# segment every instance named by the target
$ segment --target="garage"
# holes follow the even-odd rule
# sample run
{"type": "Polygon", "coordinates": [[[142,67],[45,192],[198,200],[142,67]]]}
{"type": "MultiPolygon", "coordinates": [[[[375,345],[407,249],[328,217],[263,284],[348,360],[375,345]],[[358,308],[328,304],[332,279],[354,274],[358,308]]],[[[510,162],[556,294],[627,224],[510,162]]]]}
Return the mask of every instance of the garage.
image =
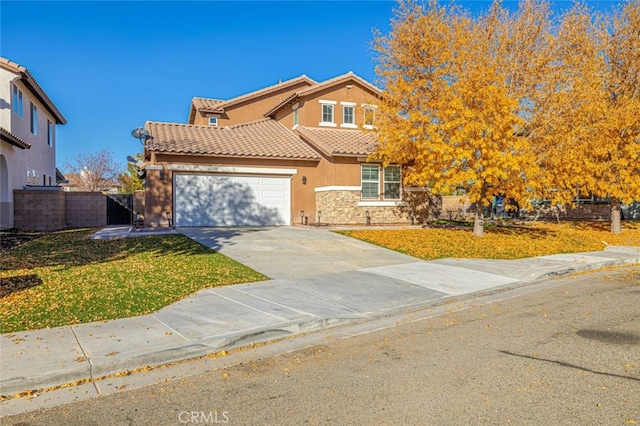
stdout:
{"type": "Polygon", "coordinates": [[[174,182],[175,226],[199,227],[210,226],[216,227],[237,226],[261,226],[290,225],[291,187],[291,180],[289,176],[254,176],[176,173],[174,182]]]}

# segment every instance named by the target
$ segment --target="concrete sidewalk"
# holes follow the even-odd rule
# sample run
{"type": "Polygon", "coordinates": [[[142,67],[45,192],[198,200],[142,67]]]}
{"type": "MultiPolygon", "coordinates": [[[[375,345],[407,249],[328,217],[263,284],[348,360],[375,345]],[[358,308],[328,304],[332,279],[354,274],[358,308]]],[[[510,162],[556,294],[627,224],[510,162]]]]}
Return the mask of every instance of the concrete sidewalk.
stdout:
{"type": "Polygon", "coordinates": [[[640,247],[610,247],[601,252],[548,256],[514,261],[445,259],[426,262],[324,230],[292,227],[275,228],[215,229],[181,229],[183,233],[200,242],[271,277],[270,281],[207,289],[149,315],[124,319],[2,335],[0,343],[0,394],[6,395],[114,374],[122,371],[174,362],[247,345],[415,310],[451,299],[506,289],[554,276],[612,265],[640,263],[640,247]]]}

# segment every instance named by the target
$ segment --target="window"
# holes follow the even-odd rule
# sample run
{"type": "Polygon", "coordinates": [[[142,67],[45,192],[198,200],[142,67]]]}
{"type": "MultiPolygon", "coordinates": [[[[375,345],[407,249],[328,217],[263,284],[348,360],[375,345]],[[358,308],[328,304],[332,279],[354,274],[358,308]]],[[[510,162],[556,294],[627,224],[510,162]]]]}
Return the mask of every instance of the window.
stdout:
{"type": "Polygon", "coordinates": [[[38,122],[37,111],[37,107],[32,103],[31,102],[30,113],[30,130],[32,134],[37,135],[37,131],[38,125],[37,120],[38,122]]]}
{"type": "Polygon", "coordinates": [[[389,166],[384,169],[384,189],[383,193],[384,199],[391,199],[395,200],[401,198],[401,168],[398,166],[389,166]]]}
{"type": "Polygon", "coordinates": [[[293,128],[296,128],[299,124],[299,115],[298,104],[295,104],[293,107],[293,128]]]}
{"type": "Polygon", "coordinates": [[[13,85],[13,93],[12,108],[13,112],[21,118],[23,117],[23,94],[21,90],[15,85],[13,85]]]}
{"type": "Polygon", "coordinates": [[[47,137],[48,145],[52,147],[54,146],[54,130],[55,128],[53,123],[49,120],[47,120],[47,137]]]}
{"type": "Polygon", "coordinates": [[[356,104],[351,102],[340,102],[343,107],[343,121],[340,127],[352,128],[356,128],[355,121],[355,108],[356,104]]]}
{"type": "Polygon", "coordinates": [[[336,127],[336,124],[334,122],[334,107],[336,103],[335,101],[320,100],[321,108],[321,121],[318,125],[323,126],[336,127]]]}
{"type": "Polygon", "coordinates": [[[210,116],[209,119],[209,125],[212,126],[218,126],[218,117],[216,116],[210,116]]]}
{"type": "Polygon", "coordinates": [[[375,111],[376,107],[371,105],[365,105],[364,108],[364,116],[363,127],[368,129],[372,129],[374,125],[375,117],[375,111]]]}
{"type": "MultiPolygon", "coordinates": [[[[380,200],[380,166],[376,165],[364,164],[361,167],[361,198],[364,200],[380,200]]],[[[386,200],[401,200],[401,168],[398,166],[389,166],[384,168],[383,175],[384,179],[383,186],[382,198],[386,200]]]]}
{"type": "Polygon", "coordinates": [[[379,199],[379,166],[375,165],[362,165],[361,174],[361,185],[362,199],[379,199]]]}
{"type": "Polygon", "coordinates": [[[322,122],[325,123],[333,123],[333,105],[326,104],[322,104],[322,122]]]}

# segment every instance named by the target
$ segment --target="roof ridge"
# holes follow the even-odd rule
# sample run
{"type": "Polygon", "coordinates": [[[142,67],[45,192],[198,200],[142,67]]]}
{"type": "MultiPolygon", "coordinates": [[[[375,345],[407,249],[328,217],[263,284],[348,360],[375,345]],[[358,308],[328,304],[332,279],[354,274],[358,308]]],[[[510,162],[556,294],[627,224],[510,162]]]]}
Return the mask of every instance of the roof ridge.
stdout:
{"type": "Polygon", "coordinates": [[[300,76],[287,80],[243,94],[226,100],[216,107],[218,108],[223,107],[227,104],[230,104],[244,99],[249,98],[265,93],[267,93],[271,90],[277,89],[279,87],[285,85],[289,85],[299,81],[303,81],[307,80],[311,83],[311,87],[318,83],[304,74],[300,75],[300,76]]]}
{"type": "Polygon", "coordinates": [[[262,122],[271,121],[275,121],[268,117],[260,119],[258,119],[246,122],[238,123],[233,125],[227,126],[225,127],[232,129],[241,128],[239,127],[244,127],[257,124],[262,122]]]}
{"type": "Polygon", "coordinates": [[[150,125],[163,125],[170,126],[168,125],[185,127],[204,128],[219,129],[223,129],[226,127],[209,126],[211,125],[203,124],[193,124],[187,123],[169,122],[157,121],[153,121],[147,120],[149,121],[146,121],[145,125],[149,124],[150,125]]]}

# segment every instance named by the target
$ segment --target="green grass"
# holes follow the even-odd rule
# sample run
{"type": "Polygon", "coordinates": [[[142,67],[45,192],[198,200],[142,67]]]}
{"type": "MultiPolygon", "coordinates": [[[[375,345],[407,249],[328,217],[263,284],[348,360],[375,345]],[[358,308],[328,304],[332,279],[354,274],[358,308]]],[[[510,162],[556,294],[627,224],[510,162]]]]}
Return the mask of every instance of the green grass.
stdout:
{"type": "Polygon", "coordinates": [[[88,238],[94,230],[73,230],[57,232],[13,248],[2,255],[0,273],[0,332],[5,333],[128,317],[150,313],[181,299],[201,289],[232,284],[265,280],[266,277],[182,235],[150,236],[109,240],[92,240],[88,238]]]}

